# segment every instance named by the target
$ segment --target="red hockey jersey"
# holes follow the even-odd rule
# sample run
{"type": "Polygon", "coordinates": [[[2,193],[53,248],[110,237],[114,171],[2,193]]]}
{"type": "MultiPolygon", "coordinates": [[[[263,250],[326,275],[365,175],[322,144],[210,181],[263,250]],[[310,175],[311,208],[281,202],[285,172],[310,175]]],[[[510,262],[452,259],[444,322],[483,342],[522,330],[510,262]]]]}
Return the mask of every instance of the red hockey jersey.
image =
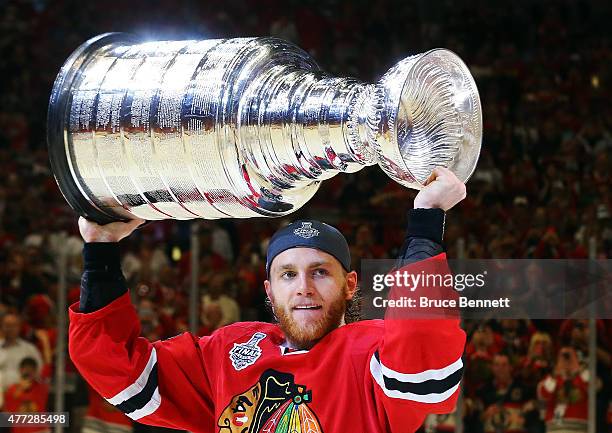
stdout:
{"type": "Polygon", "coordinates": [[[83,376],[101,395],[131,418],[143,423],[198,432],[241,433],[279,432],[324,433],[403,433],[416,431],[428,413],[446,413],[454,409],[463,367],[462,359],[465,337],[457,320],[368,320],[345,325],[331,332],[308,351],[289,351],[283,346],[284,336],[279,327],[273,324],[254,322],[237,323],[220,329],[211,336],[199,338],[186,333],[168,340],[151,343],[140,336],[139,321],[127,293],[105,307],[89,314],[80,313],[78,304],[72,305],[70,311],[70,355],[83,376]]]}

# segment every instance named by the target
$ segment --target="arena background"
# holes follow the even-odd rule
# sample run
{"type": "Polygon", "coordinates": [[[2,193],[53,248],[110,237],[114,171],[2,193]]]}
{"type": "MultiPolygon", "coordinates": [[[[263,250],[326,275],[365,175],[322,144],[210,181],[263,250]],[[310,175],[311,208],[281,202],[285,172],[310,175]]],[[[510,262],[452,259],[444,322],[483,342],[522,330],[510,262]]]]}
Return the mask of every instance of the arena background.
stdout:
{"type": "MultiPolygon", "coordinates": [[[[65,303],[78,300],[82,245],[73,213],[62,198],[49,169],[45,139],[46,110],[52,82],[66,57],[87,38],[109,31],[126,31],[151,39],[181,39],[271,35],[287,39],[309,51],[323,68],[333,74],[373,81],[404,56],[446,46],[464,58],[477,81],[484,112],[483,149],[477,170],[467,186],[468,198],[448,213],[445,240],[450,258],[610,258],[612,244],[610,183],[612,138],[610,25],[612,4],[607,1],[382,1],[159,1],[91,2],[85,1],[15,0],[0,2],[0,315],[0,339],[16,313],[21,319],[20,336],[36,346],[42,358],[41,389],[49,388],[48,408],[70,410],[72,433],[81,430],[85,413],[89,431],[128,431],[132,428],[90,392],[65,355],[65,303]],[[65,267],[59,266],[64,251],[65,267]]],[[[262,288],[266,240],[285,220],[256,219],[190,222],[167,221],[150,224],[123,243],[124,268],[143,326],[143,336],[154,339],[170,337],[191,327],[203,335],[235,320],[268,320],[262,288]],[[193,266],[198,267],[197,281],[190,278],[193,266]]],[[[610,321],[544,321],[492,320],[464,323],[468,334],[464,388],[458,416],[429,418],[423,431],[482,431],[545,432],[545,407],[556,403],[539,398],[538,385],[554,369],[561,347],[572,347],[578,356],[580,373],[589,369],[589,339],[597,349],[596,405],[597,426],[591,421],[589,432],[610,432],[610,340],[612,333],[610,321]],[[496,393],[496,385],[510,377],[521,397],[512,401],[496,393]],[[508,418],[519,419],[510,431],[508,418]]],[[[312,216],[337,225],[349,239],[356,268],[362,258],[393,257],[402,242],[406,212],[415,194],[390,181],[381,170],[370,168],[353,175],[341,175],[325,183],[314,199],[291,217],[312,216]]],[[[588,419],[587,384],[576,380],[566,389],[578,418],[588,419]]],[[[135,424],[134,431],[160,430],[135,424]]]]}

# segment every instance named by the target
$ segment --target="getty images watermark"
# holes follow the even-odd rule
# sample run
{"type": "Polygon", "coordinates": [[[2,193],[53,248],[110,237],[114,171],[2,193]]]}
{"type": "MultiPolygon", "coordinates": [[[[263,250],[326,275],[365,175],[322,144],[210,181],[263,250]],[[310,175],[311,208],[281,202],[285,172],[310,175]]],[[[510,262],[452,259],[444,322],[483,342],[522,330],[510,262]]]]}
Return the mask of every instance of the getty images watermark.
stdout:
{"type": "Polygon", "coordinates": [[[612,318],[612,260],[478,260],[461,260],[436,261],[430,260],[405,265],[393,260],[365,260],[361,262],[360,285],[363,298],[361,302],[364,318],[383,318],[391,310],[398,312],[394,317],[446,317],[450,314],[459,315],[466,319],[513,318],[524,319],[612,318]]]}
{"type": "MultiPolygon", "coordinates": [[[[432,288],[439,288],[452,289],[458,292],[471,288],[483,288],[486,284],[487,270],[477,274],[433,274],[422,271],[415,273],[405,270],[397,270],[384,274],[373,274],[371,289],[376,292],[381,292],[386,289],[397,288],[404,289],[412,293],[419,289],[425,292],[432,288]]],[[[497,299],[471,299],[466,296],[444,298],[439,296],[433,297],[422,295],[417,297],[405,296],[389,299],[382,296],[375,296],[372,301],[375,308],[503,308],[510,308],[510,297],[504,297],[497,299]]]]}

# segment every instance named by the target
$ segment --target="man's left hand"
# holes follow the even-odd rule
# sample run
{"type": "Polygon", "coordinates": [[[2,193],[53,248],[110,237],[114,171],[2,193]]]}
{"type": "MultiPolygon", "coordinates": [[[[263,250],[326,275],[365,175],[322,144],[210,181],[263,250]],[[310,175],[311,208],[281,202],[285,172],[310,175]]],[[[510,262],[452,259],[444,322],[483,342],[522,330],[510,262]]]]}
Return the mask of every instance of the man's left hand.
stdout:
{"type": "Polygon", "coordinates": [[[414,201],[414,208],[439,208],[445,211],[450,209],[466,197],[466,188],[464,183],[459,180],[453,172],[446,168],[442,167],[436,167],[425,183],[425,187],[418,193],[414,201]]]}

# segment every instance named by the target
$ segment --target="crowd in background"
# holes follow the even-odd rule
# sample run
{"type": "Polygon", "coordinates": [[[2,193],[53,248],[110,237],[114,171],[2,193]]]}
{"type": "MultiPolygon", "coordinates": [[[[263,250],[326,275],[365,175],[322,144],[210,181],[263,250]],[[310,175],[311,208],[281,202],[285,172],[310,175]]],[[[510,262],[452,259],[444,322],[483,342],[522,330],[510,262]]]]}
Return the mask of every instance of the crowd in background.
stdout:
{"type": "MultiPolygon", "coordinates": [[[[215,2],[143,0],[120,3],[35,0],[16,0],[0,5],[0,198],[0,384],[0,406],[6,411],[43,411],[53,392],[52,372],[56,345],[57,264],[60,248],[67,251],[69,302],[78,301],[82,246],[74,214],[64,201],[50,172],[45,141],[46,106],[55,75],[68,55],[87,38],[108,31],[126,31],[152,38],[173,39],[273,35],[290,40],[310,52],[321,66],[332,74],[374,81],[402,57],[444,46],[458,53],[470,67],[481,94],[484,121],[483,146],[479,164],[467,187],[469,196],[447,215],[445,241],[450,258],[461,252],[466,258],[589,258],[610,258],[612,247],[611,201],[612,109],[611,105],[612,55],[609,34],[612,5],[602,0],[516,1],[502,5],[482,0],[466,2],[339,1],[226,0],[221,6],[215,2]]],[[[583,321],[491,320],[466,322],[468,340],[462,409],[467,432],[586,432],[588,373],[588,324],[583,321]]],[[[199,221],[199,334],[204,335],[237,320],[269,320],[263,289],[266,241],[285,219],[199,221]]],[[[123,243],[123,267],[142,325],[142,335],[154,341],[188,330],[188,289],[190,285],[190,222],[165,221],[149,224],[123,243]]],[[[342,175],[325,182],[313,200],[289,219],[312,216],[336,225],[347,236],[356,270],[362,258],[394,257],[402,243],[406,214],[415,193],[389,180],[380,169],[370,168],[353,175],[342,175]]],[[[110,426],[117,431],[146,430],[143,425],[133,425],[84,384],[69,362],[66,371],[67,404],[75,415],[72,430],[105,431],[110,426]]],[[[609,320],[597,322],[598,433],[611,431],[610,382],[612,328],[609,320]]],[[[453,431],[455,419],[452,415],[427,418],[424,432],[453,431]]]]}

